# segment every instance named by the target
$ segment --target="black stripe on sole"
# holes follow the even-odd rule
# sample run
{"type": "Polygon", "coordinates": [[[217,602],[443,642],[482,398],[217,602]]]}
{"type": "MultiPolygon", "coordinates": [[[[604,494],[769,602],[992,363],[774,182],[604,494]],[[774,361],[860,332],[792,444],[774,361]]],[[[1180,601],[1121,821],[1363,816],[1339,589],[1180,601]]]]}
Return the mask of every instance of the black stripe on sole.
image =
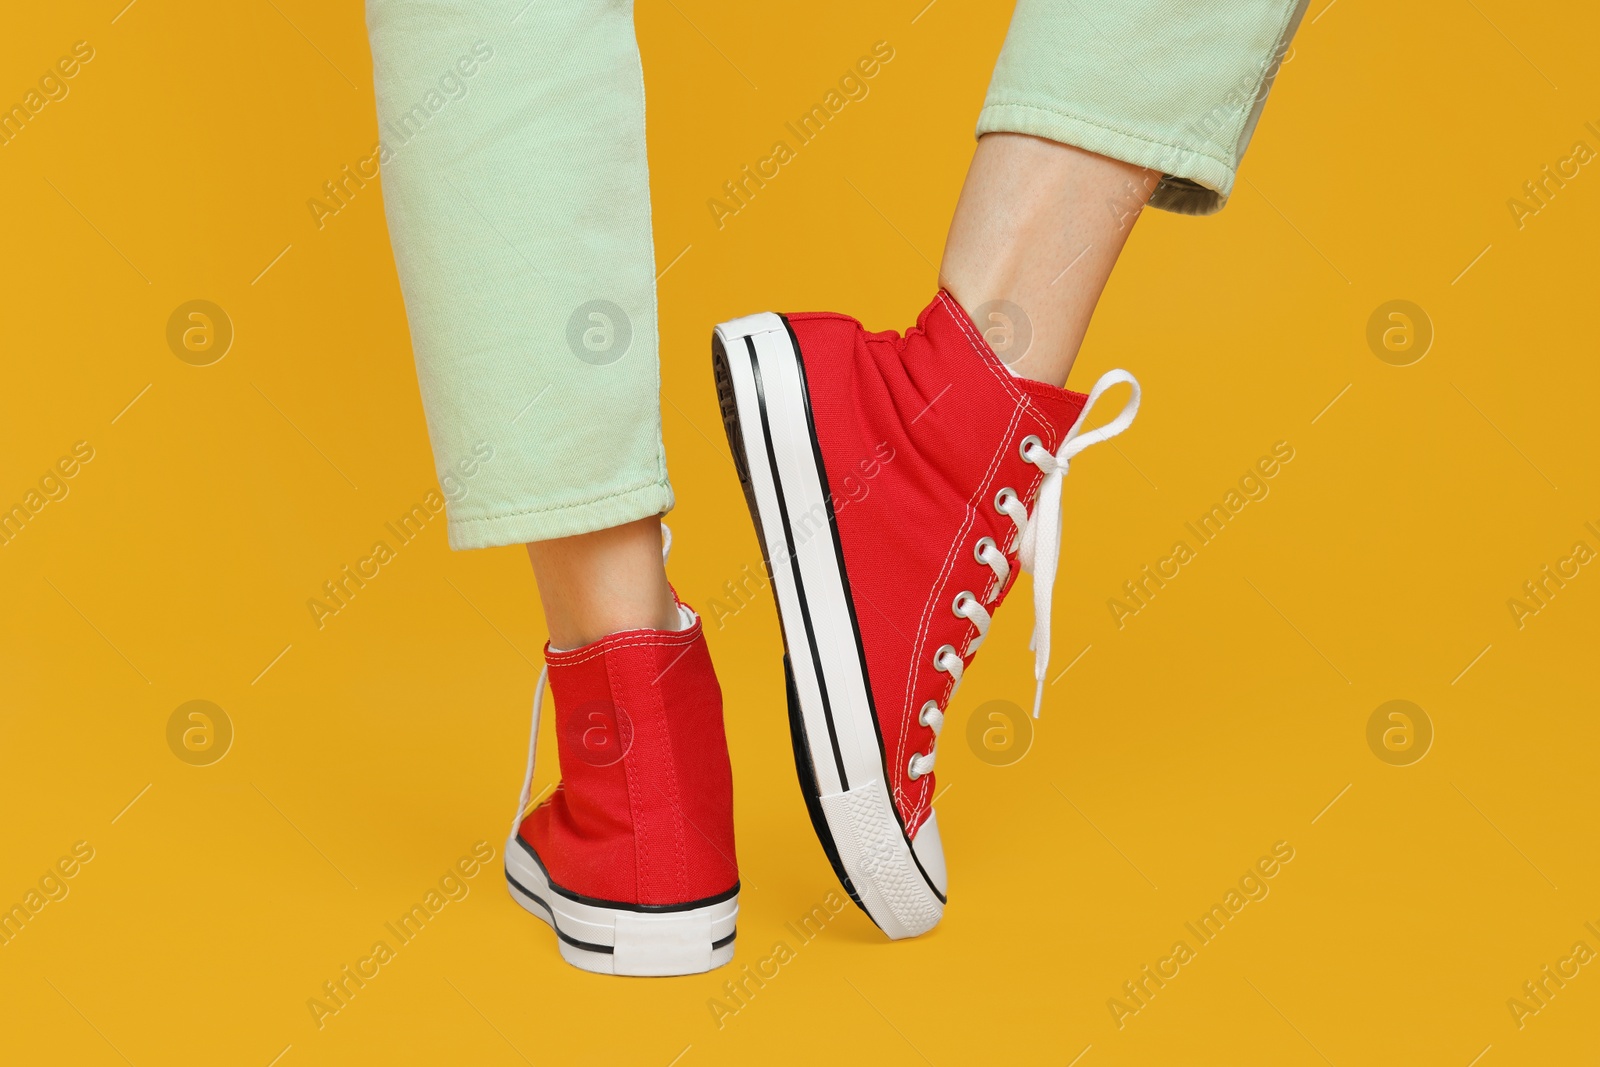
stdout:
{"type": "MultiPolygon", "coordinates": [[[[590,943],[579,940],[562,931],[556,921],[553,910],[545,900],[529,888],[523,885],[507,870],[506,874],[507,882],[519,892],[542,907],[549,917],[548,923],[560,940],[576,948],[602,954],[615,954],[614,946],[610,946],[590,943]]],[[[737,931],[736,927],[728,935],[712,942],[711,947],[712,951],[725,947],[736,940],[737,931]]]]}
{"type": "Polygon", "coordinates": [[[567,935],[557,924],[553,911],[544,899],[527,887],[523,885],[507,870],[506,877],[509,885],[544,909],[548,918],[547,922],[560,940],[576,948],[602,954],[614,954],[614,946],[595,944],[582,941],[567,935]]]}
{"type": "Polygon", "coordinates": [[[759,361],[752,337],[747,334],[745,342],[758,400],[761,430],[769,467],[774,479],[774,492],[784,533],[784,542],[789,548],[788,559],[800,608],[810,660],[817,668],[815,672],[834,761],[842,792],[850,788],[840,748],[825,675],[821,670],[815,631],[807,598],[786,501],[772,437],[759,361]]]}
{"type": "Polygon", "coordinates": [[[558,885],[550,876],[548,869],[530,844],[519,835],[515,837],[516,842],[540,870],[553,893],[576,903],[616,911],[629,911],[639,913],[667,913],[689,911],[723,902],[737,895],[740,890],[740,883],[736,881],[731,888],[715,895],[680,904],[648,905],[613,901],[582,895],[558,885]]]}
{"type": "MultiPolygon", "coordinates": [[[[783,658],[787,695],[788,714],[797,775],[808,814],[819,842],[838,880],[856,906],[876,924],[875,920],[860,898],[843,863],[820,803],[820,793],[788,653],[783,658]]],[[[739,412],[726,351],[720,336],[714,332],[712,340],[713,370],[725,431],[770,582],[774,580],[774,569],[748,465],[739,412]]],[[[782,615],[779,611],[780,629],[787,647],[788,637],[782,615]]]]}
{"type": "MultiPolygon", "coordinates": [[[[779,315],[788,337],[801,388],[808,437],[824,503],[838,567],[837,575],[843,591],[853,637],[858,656],[863,687],[868,702],[869,714],[878,746],[885,790],[893,779],[887,764],[887,748],[882,733],[853,594],[824,461],[817,436],[805,363],[797,337],[787,316],[779,315]]],[[[917,855],[910,835],[891,794],[888,806],[896,821],[913,862],[926,885],[943,906],[947,902],[946,895],[935,885],[917,855]]],[[[801,598],[802,610],[806,610],[805,601],[801,598]]]]}

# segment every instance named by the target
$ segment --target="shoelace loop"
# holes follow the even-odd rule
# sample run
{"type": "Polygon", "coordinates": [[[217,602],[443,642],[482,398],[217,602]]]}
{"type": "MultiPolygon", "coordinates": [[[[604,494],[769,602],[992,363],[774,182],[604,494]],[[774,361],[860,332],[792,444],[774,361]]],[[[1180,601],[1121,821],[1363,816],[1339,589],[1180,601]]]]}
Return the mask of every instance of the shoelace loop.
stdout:
{"type": "MultiPolygon", "coordinates": [[[[1061,501],[1064,477],[1068,471],[1071,459],[1089,447],[1115,437],[1129,428],[1138,410],[1142,392],[1136,379],[1126,370],[1116,369],[1103,373],[1091,391],[1079,415],[1053,455],[1036,439],[1022,448],[1022,456],[1046,475],[1037,493],[1033,513],[1020,523],[1017,555],[1022,568],[1033,575],[1034,626],[1030,647],[1035,653],[1036,690],[1033,717],[1039,716],[1050,652],[1052,599],[1059,559],[1062,528],[1061,501]],[[1110,421],[1087,432],[1083,429],[1090,413],[1107,390],[1121,383],[1130,386],[1130,394],[1121,411],[1110,421]]],[[[1020,503],[1015,510],[1006,509],[1015,522],[1020,503]]]]}

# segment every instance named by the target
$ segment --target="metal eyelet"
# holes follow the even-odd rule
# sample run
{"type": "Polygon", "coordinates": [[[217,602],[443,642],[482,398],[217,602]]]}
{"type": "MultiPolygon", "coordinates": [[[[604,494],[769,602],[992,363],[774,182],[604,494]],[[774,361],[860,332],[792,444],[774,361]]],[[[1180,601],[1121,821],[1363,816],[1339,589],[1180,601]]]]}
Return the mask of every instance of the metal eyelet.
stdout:
{"type": "Polygon", "coordinates": [[[953,614],[960,618],[967,618],[967,616],[959,609],[964,597],[975,604],[979,603],[978,599],[971,591],[963,590],[957,594],[952,603],[952,610],[953,614]]]}
{"type": "Polygon", "coordinates": [[[1014,502],[1021,499],[1012,487],[1003,487],[996,495],[994,503],[995,510],[1002,514],[1009,514],[1001,503],[1009,496],[1014,502]]]}
{"type": "Polygon", "coordinates": [[[922,755],[919,753],[914,753],[908,761],[907,770],[907,775],[910,780],[915,781],[923,775],[917,770],[916,761],[922,755]]]}
{"type": "Polygon", "coordinates": [[[930,700],[924,704],[919,712],[918,719],[918,724],[926,728],[931,726],[926,717],[931,712],[938,712],[938,706],[936,701],[930,700]]]}
{"type": "Polygon", "coordinates": [[[975,544],[973,554],[975,559],[978,563],[987,565],[983,557],[983,550],[986,545],[998,552],[998,546],[992,537],[984,536],[975,544]]]}
{"type": "Polygon", "coordinates": [[[1041,439],[1035,435],[1029,434],[1020,442],[1019,449],[1019,454],[1023,460],[1029,462],[1027,454],[1030,444],[1043,448],[1043,443],[1041,439]]]}
{"type": "Polygon", "coordinates": [[[934,670],[939,671],[945,670],[938,665],[947,652],[959,658],[959,654],[952,644],[944,644],[934,653],[933,658],[934,670]]]}

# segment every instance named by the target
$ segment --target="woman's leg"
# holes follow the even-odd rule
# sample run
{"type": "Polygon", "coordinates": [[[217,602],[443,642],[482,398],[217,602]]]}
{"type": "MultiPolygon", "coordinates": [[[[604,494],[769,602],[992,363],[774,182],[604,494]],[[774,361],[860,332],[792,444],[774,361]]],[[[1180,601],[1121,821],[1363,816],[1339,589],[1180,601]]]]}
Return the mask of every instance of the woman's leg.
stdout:
{"type": "Polygon", "coordinates": [[[948,875],[936,816],[935,758],[958,685],[1021,568],[1033,572],[1035,713],[1048,683],[1053,587],[1060,547],[1062,480],[1080,452],[1127,429],[1138,407],[1139,385],[1126,371],[1108,371],[1087,396],[1061,389],[1108,273],[1144,204],[1199,214],[1219,207],[1300,10],[1297,0],[1246,0],[1200,6],[1156,0],[1111,0],[1095,5],[1020,0],[979,126],[981,140],[952,225],[941,276],[945,287],[905,333],[869,333],[855,320],[837,314],[749,315],[718,326],[713,356],[729,440],[767,553],[786,646],[796,758],[815,828],[844,885],[889,937],[914,937],[943,916],[948,875]],[[793,516],[825,515],[832,537],[813,537],[793,516]],[[1120,414],[1092,411],[1115,385],[1120,414]]]}
{"type": "Polygon", "coordinates": [[[468,0],[370,0],[368,7],[382,147],[384,195],[438,474],[448,504],[450,546],[461,549],[528,542],[557,645],[595,638],[594,627],[656,626],[672,616],[655,521],[672,503],[660,433],[657,327],[641,66],[633,29],[631,0],[573,0],[528,6],[468,0]]]}
{"type": "Polygon", "coordinates": [[[661,443],[655,294],[641,71],[629,0],[369,0],[386,204],[453,548],[527,543],[552,639],[544,651],[563,785],[529,811],[539,710],[536,705],[526,775],[503,861],[514,898],[558,933],[557,949],[570,964],[603,974],[693,974],[732,960],[738,904],[731,779],[719,691],[699,620],[678,609],[663,570],[660,517],[672,504],[661,443]]]}
{"type": "Polygon", "coordinates": [[[1305,7],[1304,0],[1256,0],[1181,9],[1157,0],[1123,0],[1096,7],[1092,23],[1078,5],[1019,0],[978,126],[980,141],[951,226],[940,277],[1015,373],[1053,385],[1064,384],[1096,303],[1134,222],[1146,204],[1191,215],[1215,212],[1227,201],[1239,162],[1305,7]]]}

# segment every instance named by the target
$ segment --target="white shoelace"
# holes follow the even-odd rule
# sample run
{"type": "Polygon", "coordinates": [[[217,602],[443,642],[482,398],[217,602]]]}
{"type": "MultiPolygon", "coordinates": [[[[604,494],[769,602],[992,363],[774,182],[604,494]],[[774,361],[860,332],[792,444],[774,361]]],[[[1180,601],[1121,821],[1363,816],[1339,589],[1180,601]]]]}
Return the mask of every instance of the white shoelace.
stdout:
{"type": "MultiPolygon", "coordinates": [[[[517,809],[509,836],[515,837],[526,814],[532,791],[542,702],[548,679],[548,665],[543,665],[536,684],[532,707],[530,734],[524,779],[521,787],[517,809]]],[[[671,550],[672,538],[670,528],[663,522],[661,526],[663,543],[662,553],[663,565],[667,560],[671,550]]],[[[680,604],[680,629],[686,629],[693,624],[694,614],[689,608],[680,604]]]]}
{"type": "Polygon", "coordinates": [[[518,833],[531,797],[538,737],[541,706],[548,679],[548,666],[542,666],[537,681],[532,707],[532,718],[525,774],[519,796],[517,810],[508,836],[515,837],[518,833]]]}
{"type": "MultiPolygon", "coordinates": [[[[1033,574],[1034,626],[1030,647],[1035,653],[1036,698],[1032,716],[1038,719],[1050,654],[1052,598],[1059,558],[1062,527],[1061,499],[1064,479],[1072,458],[1087,448],[1121,434],[1131,426],[1140,404],[1141,390],[1137,380],[1126,370],[1116,369],[1104,373],[1092,388],[1084,407],[1053,456],[1035,439],[1023,443],[1022,456],[1046,474],[1037,494],[1034,511],[1019,527],[1018,557],[1025,571],[1033,574]],[[1118,384],[1128,384],[1131,392],[1120,413],[1108,423],[1084,433],[1084,426],[1092,409],[1107,390],[1118,384]]],[[[1008,512],[1016,523],[1017,514],[1008,512]]]]}
{"type": "MultiPolygon", "coordinates": [[[[1036,689],[1033,716],[1038,719],[1050,654],[1053,593],[1061,546],[1063,481],[1072,458],[1090,446],[1117,436],[1131,425],[1139,407],[1141,390],[1132,374],[1120,369],[1107,372],[1096,383],[1079,415],[1053,455],[1036,436],[1028,435],[1019,445],[1019,455],[1044,473],[1031,516],[1013,488],[1005,487],[995,497],[994,508],[1011,518],[1017,529],[1017,557],[1024,570],[1033,574],[1034,628],[1029,647],[1035,652],[1036,689]],[[1093,408],[1108,388],[1126,383],[1132,391],[1121,412],[1109,422],[1085,433],[1084,426],[1093,408]]],[[[908,776],[914,780],[932,771],[945,715],[931,699],[920,709],[918,721],[935,733],[935,745],[925,754],[913,754],[908,765],[908,776]]],[[[970,621],[978,634],[966,645],[969,656],[985,639],[993,616],[971,591],[961,591],[953,601],[952,612],[970,621]]],[[[995,574],[994,597],[1003,589],[1012,568],[993,538],[985,536],[974,547],[974,556],[995,574]]],[[[964,658],[952,645],[943,645],[934,655],[934,669],[952,675],[951,699],[963,676],[964,658]]]]}

